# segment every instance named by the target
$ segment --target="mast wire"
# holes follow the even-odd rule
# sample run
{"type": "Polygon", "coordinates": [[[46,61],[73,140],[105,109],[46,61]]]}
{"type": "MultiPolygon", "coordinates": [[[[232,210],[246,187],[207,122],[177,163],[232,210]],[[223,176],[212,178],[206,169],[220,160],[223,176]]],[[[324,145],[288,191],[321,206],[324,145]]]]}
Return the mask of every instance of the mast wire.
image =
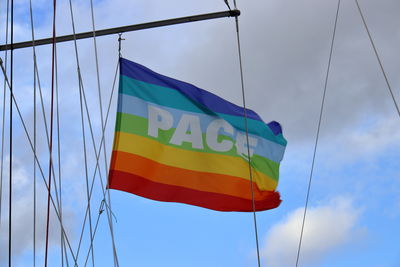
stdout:
{"type": "MultiPolygon", "coordinates": [[[[119,62],[117,62],[117,65],[116,69],[113,83],[110,97],[107,110],[105,121],[105,124],[103,130],[104,132],[107,125],[109,116],[109,114],[111,105],[115,89],[116,80],[119,68],[119,62]]],[[[105,199],[103,199],[100,204],[99,211],[96,222],[93,239],[94,239],[97,232],[97,229],[100,217],[104,210],[104,205],[107,205],[105,201],[105,199]]],[[[86,257],[85,267],[89,257],[90,251],[92,248],[90,247],[86,257]]],[[[101,144],[104,140],[104,134],[100,144],[101,147],[101,144]]],[[[97,155],[97,157],[99,156],[100,152],[100,150],[97,155]]]]}
{"type": "MultiPolygon", "coordinates": [[[[103,198],[100,204],[100,209],[105,205],[107,210],[109,208],[105,202],[106,200],[106,195],[103,186],[102,178],[98,161],[100,157],[102,144],[104,141],[104,136],[105,138],[104,134],[100,142],[100,146],[98,152],[94,144],[94,148],[96,155],[96,165],[93,176],[92,181],[90,192],[90,197],[91,197],[93,190],[94,183],[97,171],[98,169],[99,171],[100,180],[103,191],[103,198]]],[[[106,126],[108,122],[108,118],[110,109],[111,102],[114,90],[114,88],[116,80],[116,76],[118,72],[119,66],[117,61],[117,65],[113,84],[113,88],[111,94],[108,108],[106,116],[105,125],[103,129],[104,132],[106,127],[106,126]]],[[[86,209],[85,218],[82,227],[80,239],[78,247],[78,252],[79,252],[81,241],[82,243],[83,232],[86,222],[88,211],[88,209],[86,209]]],[[[110,213],[115,217],[112,211],[110,209],[110,213]]],[[[89,125],[91,125],[90,120],[89,118],[89,125]]],[[[92,135],[92,142],[94,140],[92,135]]],[[[98,217],[102,214],[100,213],[99,213],[98,217]]],[[[84,94],[84,98],[85,100],[85,96],[84,94]]],[[[90,247],[89,250],[91,249],[90,247]]]]}
{"type": "Polygon", "coordinates": [[[54,78],[55,64],[55,49],[56,27],[56,0],[53,0],[53,33],[52,40],[53,38],[52,47],[52,62],[51,77],[52,75],[51,82],[51,96],[50,119],[50,133],[49,156],[49,173],[48,177],[49,177],[48,181],[49,181],[47,204],[46,230],[46,236],[45,257],[45,262],[44,266],[47,267],[48,251],[48,238],[49,234],[50,214],[50,207],[51,185],[52,163],[52,159],[53,127],[53,115],[54,93],[54,82],[55,76],[54,78]]]}
{"type": "Polygon", "coordinates": [[[400,118],[400,109],[398,104],[395,98],[392,88],[390,84],[386,73],[384,69],[383,64],[381,60],[374,42],[369,29],[367,25],[365,17],[363,14],[359,4],[358,0],[355,0],[359,13],[363,22],[363,24],[367,33],[371,44],[383,75],[388,89],[389,91],[394,104],[398,115],[400,118]]]}
{"type": "Polygon", "coordinates": [[[15,1],[11,0],[11,55],[10,78],[10,88],[11,92],[10,96],[9,113],[9,133],[10,131],[9,140],[9,238],[8,247],[9,267],[11,267],[12,259],[12,154],[13,132],[13,116],[12,112],[13,110],[12,99],[11,95],[13,94],[13,54],[14,20],[14,2],[15,1]]]}
{"type": "Polygon", "coordinates": [[[230,8],[229,1],[228,0],[224,0],[225,3],[229,10],[231,11],[231,6],[230,8]]]}
{"type": "MultiPolygon", "coordinates": [[[[103,191],[103,199],[100,204],[100,206],[101,206],[105,205],[107,213],[109,211],[112,216],[116,219],[115,216],[109,206],[107,205],[106,200],[106,193],[103,187],[104,187],[103,180],[102,182],[102,177],[99,165],[99,159],[101,151],[102,145],[105,139],[104,140],[105,135],[103,135],[100,144],[98,152],[97,150],[94,139],[93,130],[92,130],[90,117],[88,111],[85,94],[83,89],[83,98],[85,102],[86,112],[86,113],[88,117],[89,127],[91,134],[93,146],[96,156],[96,166],[94,172],[89,196],[91,198],[93,190],[94,183],[97,171],[98,170],[99,172],[101,187],[103,191]]],[[[114,79],[112,92],[111,93],[110,100],[108,108],[105,123],[105,127],[104,125],[103,131],[104,133],[108,120],[109,112],[114,89],[119,66],[117,62],[117,66],[114,79]]],[[[88,207],[86,210],[84,221],[82,227],[79,244],[78,245],[77,255],[79,254],[80,246],[82,241],[84,228],[85,228],[87,217],[88,211],[88,207]]],[[[107,215],[107,219],[111,219],[108,214],[107,215]]],[[[89,250],[91,249],[90,247],[89,250]]]]}
{"type": "MultiPolygon", "coordinates": [[[[257,258],[258,266],[259,267],[261,266],[260,255],[259,243],[256,211],[254,195],[254,186],[252,169],[251,164],[250,148],[249,142],[248,123],[246,103],[245,96],[245,88],[243,70],[243,66],[241,48],[240,36],[239,25],[238,17],[235,17],[236,31],[237,42],[239,62],[240,70],[241,90],[242,94],[243,110],[244,120],[246,132],[247,152],[247,158],[249,170],[250,183],[250,187],[252,199],[252,205],[255,237],[257,254],[257,258]]],[[[235,2],[235,10],[236,8],[236,0],[235,2]]]]}
{"type": "MultiPolygon", "coordinates": [[[[23,127],[23,129],[29,143],[31,149],[35,157],[36,162],[44,184],[47,190],[48,190],[49,187],[45,177],[43,169],[40,163],[37,155],[35,150],[34,149],[32,140],[27,129],[26,123],[25,122],[22,116],[21,109],[20,111],[19,106],[14,94],[11,94],[12,99],[14,104],[15,105],[18,116],[23,127]]],[[[61,228],[64,234],[66,242],[67,242],[69,250],[74,260],[76,266],[76,257],[73,251],[64,227],[62,222],[54,200],[52,196],[50,194],[50,199],[56,215],[60,223],[61,228]]],[[[0,57],[0,67],[9,89],[11,88],[10,83],[7,77],[5,69],[2,61],[0,57]]]]}
{"type": "MultiPolygon", "coordinates": [[[[70,10],[74,40],[75,54],[77,65],[78,78],[80,79],[80,89],[82,90],[82,94],[85,106],[87,118],[88,118],[88,123],[91,135],[93,146],[96,156],[96,162],[95,173],[92,182],[92,187],[90,193],[90,197],[93,189],[94,181],[97,170],[99,171],[101,186],[103,193],[104,201],[106,198],[106,192],[104,188],[104,184],[102,179],[101,172],[99,166],[99,158],[101,150],[101,145],[99,149],[99,153],[98,154],[94,138],[93,130],[89,112],[83,84],[82,80],[82,76],[80,74],[80,66],[76,39],[75,26],[73,12],[72,7],[72,3],[73,2],[69,1],[70,10]]],[[[106,205],[106,208],[108,223],[110,227],[110,233],[111,231],[111,222],[112,218],[111,216],[112,212],[109,205],[106,205]]],[[[78,247],[77,252],[77,258],[79,254],[83,231],[85,226],[87,215],[89,209],[87,207],[84,221],[82,229],[81,236],[78,247]]],[[[114,260],[114,264],[118,261],[114,260]]],[[[103,133],[105,130],[103,128],[103,133]]],[[[102,137],[102,142],[104,139],[102,137]]],[[[114,253],[114,248],[113,251],[114,253]]]]}
{"type": "MultiPolygon", "coordinates": [[[[33,184],[33,266],[35,267],[36,265],[36,165],[35,156],[33,156],[34,165],[33,168],[33,177],[34,175],[33,184]]],[[[36,95],[37,91],[36,84],[36,69],[34,64],[33,69],[33,85],[34,89],[33,98],[33,109],[34,107],[33,116],[33,145],[35,152],[36,150],[36,136],[37,132],[36,111],[37,111],[36,106],[36,95]]],[[[34,62],[36,56],[34,46],[35,48],[34,28],[32,4],[32,0],[29,0],[30,17],[31,27],[32,38],[33,48],[33,54],[34,62]]]]}
{"type": "MultiPolygon", "coordinates": [[[[35,73],[36,73],[37,85],[38,85],[41,108],[43,119],[45,132],[46,136],[47,146],[50,152],[50,144],[49,129],[48,129],[46,113],[44,103],[41,85],[38,66],[37,64],[36,49],[35,43],[33,37],[33,44],[34,62],[34,66],[36,70],[35,73]]],[[[56,196],[57,205],[59,205],[58,191],[57,186],[56,180],[54,178],[54,185],[56,196]]],[[[55,174],[54,167],[52,164],[51,168],[52,174],[55,178],[55,174]]],[[[31,31],[33,26],[34,25],[31,25],[31,31]]],[[[49,156],[52,157],[52,155],[49,156]]]]}
{"type": "MultiPolygon", "coordinates": [[[[93,0],[90,0],[91,14],[92,24],[93,36],[94,48],[96,64],[96,72],[98,88],[99,103],[101,123],[102,129],[104,128],[103,106],[102,102],[101,87],[99,70],[98,55],[96,36],[95,19],[94,15],[93,0]]],[[[112,242],[113,249],[114,265],[119,266],[117,253],[116,249],[114,232],[112,220],[111,215],[112,212],[108,213],[109,219],[109,223],[110,231],[112,242]]],[[[102,139],[104,139],[103,146],[103,151],[104,163],[106,174],[106,178],[108,175],[108,161],[107,156],[106,143],[104,137],[105,133],[106,132],[102,131],[102,139]]],[[[111,212],[112,211],[111,204],[111,198],[109,189],[106,187],[108,202],[109,207],[111,212]]],[[[121,42],[120,40],[119,51],[119,56],[121,56],[121,42]]],[[[121,33],[118,39],[122,40],[121,33]]],[[[93,235],[91,238],[93,239],[93,235]]],[[[93,254],[93,247],[92,252],[93,254]]],[[[108,180],[107,183],[108,185],[108,180]]]]}
{"type": "MultiPolygon", "coordinates": [[[[87,157],[86,140],[85,127],[84,112],[83,108],[82,91],[82,78],[80,77],[80,73],[78,73],[79,78],[79,85],[80,91],[79,89],[80,103],[81,124],[82,130],[83,150],[84,157],[85,173],[86,190],[87,198],[87,202],[89,221],[89,234],[92,241],[93,234],[92,223],[91,210],[89,194],[89,189],[88,170],[87,157]]],[[[94,267],[94,250],[92,250],[92,266],[94,267]]]]}
{"type": "MultiPolygon", "coordinates": [[[[58,171],[59,193],[59,207],[58,207],[60,215],[62,221],[63,217],[62,208],[62,192],[61,159],[61,146],[60,127],[59,104],[59,98],[58,75],[58,64],[57,47],[57,43],[55,46],[55,83],[56,105],[56,116],[57,126],[56,124],[57,130],[57,159],[58,171]]],[[[66,253],[65,254],[64,253],[65,249],[65,243],[64,236],[62,231],[60,231],[60,236],[61,262],[61,266],[63,267],[64,265],[64,256],[65,255],[66,261],[68,266],[68,261],[66,253]]]]}
{"type": "MultiPolygon", "coordinates": [[[[0,182],[0,228],[1,230],[2,206],[3,202],[2,197],[3,187],[4,155],[4,144],[5,124],[6,102],[6,91],[7,86],[6,79],[4,79],[3,90],[3,100],[2,121],[2,129],[1,150],[1,161],[0,182]]],[[[6,22],[5,39],[6,44],[8,44],[8,40],[9,16],[9,0],[7,0],[6,22]]],[[[8,53],[8,51],[5,51],[5,72],[7,71],[8,53]]]]}
{"type": "Polygon", "coordinates": [[[328,82],[329,78],[331,64],[335,39],[336,35],[337,24],[339,13],[341,0],[338,0],[337,8],[335,17],[334,26],[330,47],[329,57],[328,61],[327,68],[324,85],[324,89],[322,98],[316,136],[314,147],[311,167],[308,185],[307,191],[304,211],[298,247],[296,259],[296,267],[298,266],[303,237],[307,211],[311,189],[312,180],[313,176],[316,156],[319,138],[322,119],[323,114],[328,82]]]}
{"type": "MultiPolygon", "coordinates": [[[[104,188],[104,185],[102,176],[99,164],[100,155],[102,148],[102,143],[104,140],[104,138],[101,139],[99,150],[97,150],[94,138],[94,135],[91,121],[89,112],[86,98],[84,88],[82,82],[82,93],[85,106],[86,116],[87,114],[89,128],[92,142],[95,155],[96,155],[96,164],[91,184],[91,187],[89,195],[89,199],[91,199],[92,194],[97,171],[99,172],[101,187],[103,195],[103,201],[107,200],[106,199],[106,192],[104,188]]],[[[77,255],[79,255],[80,246],[82,241],[84,228],[85,228],[87,216],[88,214],[88,207],[87,207],[83,224],[79,244],[78,243],[77,255]]],[[[108,212],[110,212],[110,214],[114,215],[110,209],[111,208],[107,205],[106,204],[107,212],[107,216],[108,220],[111,220],[111,216],[109,216],[108,212]]],[[[105,129],[102,130],[105,131],[105,129]]]]}
{"type": "MultiPolygon", "coordinates": [[[[41,107],[45,129],[47,145],[50,152],[49,129],[48,131],[47,121],[42,92],[37,61],[36,50],[34,28],[33,15],[33,11],[32,7],[31,0],[30,1],[30,14],[31,24],[32,46],[34,66],[34,80],[36,79],[34,86],[36,88],[36,82],[39,92],[41,107]]],[[[59,220],[61,226],[62,224],[62,209],[60,208],[62,204],[59,199],[57,186],[57,182],[54,178],[54,185],[56,197],[57,205],[60,211],[60,218],[59,220]]],[[[57,55],[55,49],[55,54],[56,84],[56,92],[58,95],[57,66],[57,55]]],[[[62,242],[65,249],[65,238],[64,236],[65,232],[61,231],[62,238],[62,242]]],[[[51,169],[53,177],[54,177],[56,177],[53,164],[52,163],[51,169]]],[[[61,191],[61,174],[59,169],[59,173],[60,193],[61,191]]],[[[49,153],[51,159],[52,161],[52,154],[49,153]]],[[[34,151],[36,151],[36,146],[34,146],[34,151]]],[[[34,190],[36,190],[36,182],[35,184],[34,190]]],[[[36,89],[34,90],[34,94],[36,94],[36,89]]],[[[35,170],[34,176],[36,176],[36,172],[35,170]]],[[[29,141],[29,136],[27,133],[27,135],[29,141]]],[[[34,105],[36,105],[36,99],[34,105]]],[[[22,116],[20,115],[22,122],[22,116]]],[[[15,105],[16,103],[14,99],[15,105]]],[[[35,160],[35,164],[37,163],[35,160]]],[[[36,106],[35,111],[36,113],[36,106]]],[[[33,228],[36,229],[36,227],[33,228]]],[[[35,139],[34,142],[35,144],[35,139]]]]}
{"type": "MultiPolygon", "coordinates": [[[[37,63],[36,50],[34,34],[33,23],[31,23],[32,39],[33,54],[35,71],[36,75],[39,92],[41,107],[42,114],[43,118],[44,126],[46,137],[47,145],[50,152],[50,142],[49,131],[47,123],[46,112],[45,110],[43,97],[40,80],[39,73],[39,71],[37,63]]],[[[55,193],[57,205],[59,208],[61,205],[61,203],[59,199],[57,185],[57,180],[54,178],[54,183],[55,193]]],[[[52,163],[51,169],[53,177],[55,177],[56,177],[53,164],[52,163]]],[[[61,225],[62,223],[62,215],[60,210],[60,216],[59,221],[61,225]]],[[[56,66],[55,66],[57,69],[57,57],[55,60],[56,66]]],[[[51,158],[52,158],[52,154],[49,153],[51,158]]],[[[27,135],[27,136],[29,140],[29,135],[27,135]]],[[[63,235],[65,235],[65,232],[63,232],[63,235]]],[[[65,242],[64,240],[64,244],[65,246],[65,242]]],[[[60,176],[59,179],[60,181],[60,176]]]]}
{"type": "MultiPolygon", "coordinates": [[[[81,125],[82,130],[83,152],[84,156],[85,176],[86,187],[87,203],[87,209],[89,220],[89,230],[90,240],[92,240],[93,232],[92,226],[91,211],[90,203],[89,188],[88,174],[87,159],[86,139],[85,130],[85,124],[83,112],[84,112],[83,105],[82,90],[83,92],[83,83],[80,70],[80,65],[77,45],[75,37],[74,40],[74,45],[77,68],[77,71],[79,87],[79,101],[80,105],[81,125]]],[[[73,30],[74,38],[75,36],[75,24],[72,7],[72,3],[73,2],[69,1],[70,10],[72,26],[73,30]]],[[[94,267],[94,253],[92,250],[92,264],[94,267]]],[[[79,251],[81,240],[78,247],[77,256],[79,256],[79,251]]],[[[86,215],[85,218],[86,220],[86,215]]]]}

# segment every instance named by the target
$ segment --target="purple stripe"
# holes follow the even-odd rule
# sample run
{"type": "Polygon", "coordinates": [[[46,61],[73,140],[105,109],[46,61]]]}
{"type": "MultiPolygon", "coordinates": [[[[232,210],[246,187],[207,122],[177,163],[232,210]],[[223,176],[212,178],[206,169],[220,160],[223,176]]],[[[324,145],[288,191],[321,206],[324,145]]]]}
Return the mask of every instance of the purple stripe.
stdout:
{"type": "MultiPolygon", "coordinates": [[[[227,101],[216,95],[199,88],[191,84],[168,77],[157,73],[141,65],[123,58],[120,58],[120,74],[134,79],[179,91],[182,94],[188,98],[204,106],[214,112],[227,114],[242,117],[244,113],[243,108],[227,101]]],[[[281,128],[278,122],[273,121],[267,124],[271,129],[275,135],[281,133],[281,128]]],[[[261,122],[263,120],[253,111],[247,108],[247,117],[261,122]]]]}
{"type": "MultiPolygon", "coordinates": [[[[238,116],[243,117],[243,108],[227,101],[211,93],[197,87],[191,84],[174,79],[157,73],[139,64],[120,58],[121,66],[121,74],[144,82],[149,83],[179,91],[180,93],[202,105],[214,112],[238,116]]],[[[260,117],[252,110],[247,110],[248,117],[257,120],[262,121],[260,117]]]]}

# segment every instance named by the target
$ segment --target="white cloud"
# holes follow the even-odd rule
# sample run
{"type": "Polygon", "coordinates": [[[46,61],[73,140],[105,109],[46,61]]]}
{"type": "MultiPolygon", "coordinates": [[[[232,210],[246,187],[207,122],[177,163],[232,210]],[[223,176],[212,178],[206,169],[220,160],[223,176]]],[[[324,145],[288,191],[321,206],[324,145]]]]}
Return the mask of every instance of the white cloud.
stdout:
{"type": "Polygon", "coordinates": [[[380,119],[371,125],[371,126],[349,134],[349,138],[348,143],[353,147],[355,151],[359,151],[364,154],[366,153],[371,154],[384,150],[389,146],[394,144],[398,144],[400,140],[400,134],[399,119],[397,116],[392,118],[380,119]]]}
{"type": "MultiPolygon", "coordinates": [[[[306,222],[304,230],[300,260],[300,266],[306,266],[306,264],[317,261],[334,249],[352,240],[361,229],[356,226],[360,215],[360,210],[355,208],[349,198],[343,197],[339,197],[324,205],[309,208],[307,212],[306,222]]],[[[269,267],[292,266],[295,264],[304,208],[299,208],[290,213],[285,220],[272,227],[268,233],[262,252],[263,259],[269,267]]]]}
{"type": "MultiPolygon", "coordinates": [[[[18,259],[19,256],[25,252],[33,249],[33,181],[20,160],[13,158],[13,193],[12,216],[12,252],[13,258],[18,259]]],[[[39,175],[37,181],[37,190],[36,229],[36,244],[39,254],[44,246],[46,232],[47,193],[39,175]]],[[[8,257],[8,201],[9,195],[8,191],[3,189],[8,188],[8,176],[4,175],[3,180],[2,213],[2,218],[0,226],[0,264],[7,261],[8,257]]],[[[55,215],[53,207],[51,205],[49,236],[49,243],[51,247],[59,244],[60,236],[60,229],[57,216],[55,215]]],[[[71,210],[71,208],[64,205],[63,210],[63,222],[67,232],[67,235],[71,233],[71,225],[73,225],[76,218],[75,214],[71,210]]],[[[8,159],[6,159],[4,173],[8,174],[8,159]]]]}
{"type": "Polygon", "coordinates": [[[336,169],[344,164],[350,164],[364,160],[374,160],[383,154],[387,154],[398,149],[400,142],[400,126],[398,116],[370,116],[353,125],[353,129],[344,131],[339,130],[335,137],[326,136],[320,140],[321,153],[319,156],[323,158],[327,158],[330,159],[324,162],[325,166],[336,169]]]}

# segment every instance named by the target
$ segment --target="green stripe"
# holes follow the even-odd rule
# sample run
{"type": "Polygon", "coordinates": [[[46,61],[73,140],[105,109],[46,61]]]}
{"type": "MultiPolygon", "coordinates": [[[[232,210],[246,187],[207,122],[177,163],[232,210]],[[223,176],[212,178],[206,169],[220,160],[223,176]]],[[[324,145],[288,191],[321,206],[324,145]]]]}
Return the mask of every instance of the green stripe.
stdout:
{"type": "MultiPolygon", "coordinates": [[[[174,128],[164,131],[159,131],[158,139],[147,135],[148,124],[148,120],[144,118],[138,116],[117,112],[116,132],[122,132],[134,134],[154,140],[164,145],[192,151],[209,153],[223,155],[232,156],[240,158],[246,162],[248,161],[243,158],[236,153],[236,147],[234,146],[230,151],[224,152],[219,152],[212,150],[204,141],[204,149],[200,149],[192,148],[191,143],[185,142],[180,146],[168,143],[175,130],[174,128]]],[[[251,164],[253,168],[265,174],[273,179],[273,180],[278,181],[279,173],[279,163],[277,163],[261,156],[254,154],[251,160],[251,164]]],[[[229,140],[234,142],[234,140],[228,137],[224,136],[219,136],[219,141],[225,140],[229,140]]],[[[203,141],[207,137],[203,134],[203,141]]]]}
{"type": "MultiPolygon", "coordinates": [[[[119,93],[125,94],[137,97],[143,100],[160,105],[182,110],[193,112],[206,114],[221,117],[227,121],[237,129],[245,130],[244,121],[243,117],[241,117],[219,113],[215,113],[200,104],[189,99],[177,91],[164,87],[139,81],[122,75],[120,78],[120,84],[119,93]]],[[[287,142],[282,135],[274,135],[270,128],[263,122],[251,119],[248,119],[248,125],[249,133],[251,133],[267,139],[273,142],[286,146],[287,142]]]]}

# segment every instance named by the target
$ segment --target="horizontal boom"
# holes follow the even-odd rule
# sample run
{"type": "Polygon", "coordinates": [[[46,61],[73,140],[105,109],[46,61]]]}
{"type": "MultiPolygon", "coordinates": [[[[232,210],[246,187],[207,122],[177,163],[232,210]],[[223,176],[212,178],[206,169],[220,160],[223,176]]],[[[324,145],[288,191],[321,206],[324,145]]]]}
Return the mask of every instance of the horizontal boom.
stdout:
{"type": "MultiPolygon", "coordinates": [[[[240,10],[231,10],[220,12],[212,13],[190,16],[171,19],[152,22],[145,23],[126,26],[93,31],[75,34],[56,37],[55,42],[58,43],[62,42],[71,41],[75,39],[82,39],[94,37],[120,33],[160,27],[192,22],[213,19],[225,17],[236,17],[240,15],[240,10]]],[[[13,49],[23,48],[42,45],[51,44],[53,43],[53,38],[47,38],[33,41],[27,41],[18,43],[14,43],[12,46],[13,49]]],[[[0,45],[0,51],[11,50],[11,43],[6,45],[0,45]]]]}

